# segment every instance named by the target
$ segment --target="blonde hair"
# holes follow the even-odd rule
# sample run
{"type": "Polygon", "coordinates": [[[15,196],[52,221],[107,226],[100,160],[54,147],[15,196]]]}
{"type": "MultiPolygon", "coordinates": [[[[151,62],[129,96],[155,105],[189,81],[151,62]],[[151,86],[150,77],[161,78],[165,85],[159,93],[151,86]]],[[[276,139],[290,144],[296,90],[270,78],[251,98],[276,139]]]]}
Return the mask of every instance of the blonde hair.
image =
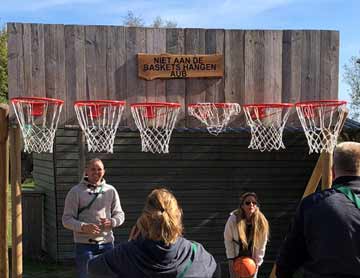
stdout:
{"type": "Polygon", "coordinates": [[[149,239],[157,241],[163,241],[167,245],[175,242],[178,237],[182,235],[183,230],[182,217],[182,211],[178,204],[177,200],[171,192],[164,188],[160,188],[152,191],[148,196],[143,211],[136,224],[142,236],[149,239]]]}
{"type": "Polygon", "coordinates": [[[269,238],[269,225],[267,220],[263,213],[262,213],[257,205],[256,210],[252,216],[251,219],[252,228],[248,236],[246,232],[247,226],[247,222],[245,214],[241,207],[244,203],[246,197],[251,196],[255,198],[258,204],[259,202],[256,193],[252,192],[247,192],[242,194],[240,198],[240,204],[239,208],[235,212],[237,222],[237,226],[239,235],[239,239],[242,244],[242,247],[244,250],[249,248],[250,241],[254,242],[253,243],[252,249],[253,247],[252,254],[255,249],[260,249],[265,241],[269,238]]]}
{"type": "Polygon", "coordinates": [[[335,174],[346,175],[346,174],[351,175],[360,175],[360,143],[354,142],[343,142],[338,144],[334,152],[334,162],[335,174]]]}

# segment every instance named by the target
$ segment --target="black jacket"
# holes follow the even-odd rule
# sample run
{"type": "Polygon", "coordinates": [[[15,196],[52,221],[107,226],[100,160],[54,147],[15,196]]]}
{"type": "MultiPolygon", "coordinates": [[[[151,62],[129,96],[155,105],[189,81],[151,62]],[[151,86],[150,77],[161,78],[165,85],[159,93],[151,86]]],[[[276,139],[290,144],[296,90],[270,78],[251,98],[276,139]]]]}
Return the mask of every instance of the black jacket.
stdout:
{"type": "Polygon", "coordinates": [[[215,273],[217,265],[212,255],[207,252],[201,244],[195,242],[197,249],[194,256],[192,249],[192,242],[180,236],[175,243],[168,246],[161,242],[144,239],[135,240],[119,245],[113,249],[89,261],[89,277],[96,278],[108,277],[129,278],[142,278],[149,277],[154,278],[159,277],[174,278],[184,271],[188,264],[191,258],[193,262],[183,277],[186,278],[211,278],[215,273]]]}
{"type": "MultiPolygon", "coordinates": [[[[293,273],[302,265],[305,273],[304,277],[321,278],[319,277],[334,278],[347,278],[360,277],[360,209],[356,208],[353,202],[347,198],[344,194],[334,189],[329,189],[316,193],[312,194],[302,200],[298,208],[293,222],[289,232],[281,248],[276,262],[277,266],[276,274],[278,278],[283,278],[292,277],[293,273]]],[[[348,186],[360,198],[360,177],[351,176],[337,178],[332,185],[340,185],[348,186]]]]}

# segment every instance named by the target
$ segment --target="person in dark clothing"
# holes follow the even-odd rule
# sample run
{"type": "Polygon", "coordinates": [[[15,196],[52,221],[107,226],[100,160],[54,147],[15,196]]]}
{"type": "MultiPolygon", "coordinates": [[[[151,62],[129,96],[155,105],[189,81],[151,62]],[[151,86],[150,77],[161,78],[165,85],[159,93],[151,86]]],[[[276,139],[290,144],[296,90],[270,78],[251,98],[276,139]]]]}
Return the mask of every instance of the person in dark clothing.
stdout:
{"type": "Polygon", "coordinates": [[[335,178],[332,188],[312,194],[302,200],[298,208],[290,230],[279,252],[276,263],[276,278],[283,278],[292,277],[294,273],[299,267],[304,267],[304,278],[319,278],[323,277],[330,278],[349,278],[360,277],[360,153],[360,143],[352,142],[343,142],[338,145],[334,152],[334,159],[333,174],[335,178]]]}
{"type": "Polygon", "coordinates": [[[162,188],[153,190],[148,196],[142,214],[138,219],[136,225],[132,228],[128,242],[119,245],[114,249],[103,254],[89,261],[89,269],[90,277],[94,278],[111,277],[141,278],[148,277],[155,278],[159,277],[174,278],[203,278],[220,277],[220,270],[212,255],[208,253],[200,243],[188,240],[182,237],[183,228],[182,219],[182,211],[178,204],[176,199],[172,193],[167,190],[162,188]]]}

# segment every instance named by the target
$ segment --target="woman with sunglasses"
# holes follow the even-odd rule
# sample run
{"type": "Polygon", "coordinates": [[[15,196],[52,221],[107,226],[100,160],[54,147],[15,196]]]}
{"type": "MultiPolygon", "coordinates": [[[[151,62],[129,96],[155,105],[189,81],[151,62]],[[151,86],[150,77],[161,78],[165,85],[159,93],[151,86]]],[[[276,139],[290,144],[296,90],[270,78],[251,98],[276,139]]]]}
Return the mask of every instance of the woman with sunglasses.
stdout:
{"type": "Polygon", "coordinates": [[[226,224],[224,234],[224,240],[227,258],[229,261],[229,269],[230,277],[233,278],[238,277],[234,270],[234,259],[242,256],[251,257],[255,262],[257,267],[256,274],[253,276],[256,277],[259,267],[262,263],[269,234],[269,225],[267,219],[260,210],[257,195],[253,192],[246,192],[240,196],[240,204],[239,208],[232,212],[229,217],[226,224]]]}

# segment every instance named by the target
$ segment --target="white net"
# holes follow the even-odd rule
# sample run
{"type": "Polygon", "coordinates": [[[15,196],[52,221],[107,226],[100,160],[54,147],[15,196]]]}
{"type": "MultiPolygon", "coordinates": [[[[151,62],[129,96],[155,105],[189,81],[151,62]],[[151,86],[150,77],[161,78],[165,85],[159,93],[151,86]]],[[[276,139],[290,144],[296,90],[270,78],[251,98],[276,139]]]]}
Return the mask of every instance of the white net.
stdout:
{"type": "Polygon", "coordinates": [[[58,123],[63,104],[63,101],[55,99],[31,97],[24,97],[22,98],[15,98],[11,99],[12,104],[21,130],[24,141],[24,151],[30,153],[53,153],[53,144],[58,123]]]}
{"type": "Polygon", "coordinates": [[[295,104],[298,115],[309,145],[309,153],[317,152],[316,153],[326,152],[331,153],[335,148],[339,134],[348,112],[345,101],[317,101],[313,102],[304,102],[295,104]]]}
{"type": "Polygon", "coordinates": [[[116,134],[125,105],[125,101],[102,101],[82,101],[76,102],[74,106],[80,127],[84,132],[89,152],[100,152],[113,153],[113,147],[116,134]]]}
{"type": "Polygon", "coordinates": [[[209,133],[216,136],[225,130],[232,116],[238,115],[241,111],[240,105],[236,103],[198,103],[196,104],[190,104],[188,107],[188,113],[196,118],[206,125],[207,129],[209,133]]]}
{"type": "Polygon", "coordinates": [[[140,133],[142,148],[142,152],[161,153],[169,153],[169,144],[171,137],[180,109],[180,104],[174,103],[145,103],[141,104],[131,104],[131,111],[137,127],[139,129],[140,133]]]}
{"type": "Polygon", "coordinates": [[[282,149],[286,148],[283,142],[283,132],[286,122],[287,122],[292,105],[290,104],[256,104],[252,105],[246,105],[242,107],[245,113],[247,123],[250,127],[251,133],[251,139],[250,143],[248,147],[251,149],[263,151],[269,151],[282,149]]]}

